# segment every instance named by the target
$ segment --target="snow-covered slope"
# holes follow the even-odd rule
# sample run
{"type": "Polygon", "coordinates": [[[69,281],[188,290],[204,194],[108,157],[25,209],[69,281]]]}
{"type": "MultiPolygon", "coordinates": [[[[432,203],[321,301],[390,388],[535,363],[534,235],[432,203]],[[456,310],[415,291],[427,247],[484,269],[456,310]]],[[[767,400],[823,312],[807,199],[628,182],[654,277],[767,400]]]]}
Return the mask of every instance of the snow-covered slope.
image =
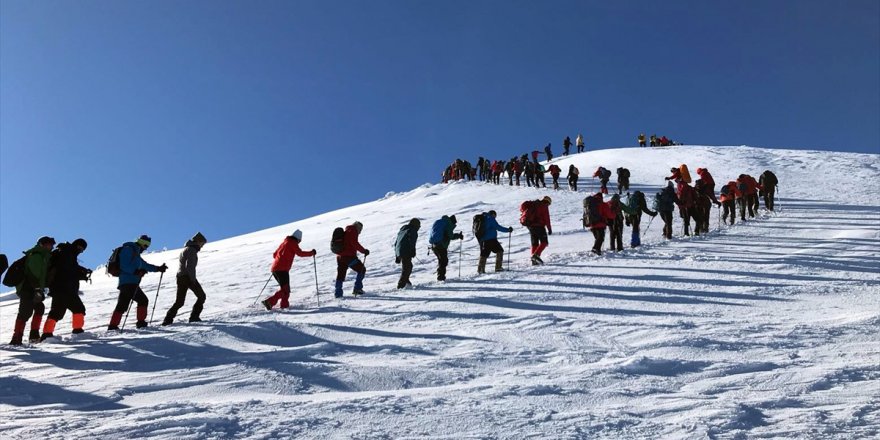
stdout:
{"type": "MultiPolygon", "coordinates": [[[[553,160],[565,170],[571,161],[588,177],[597,166],[630,168],[634,188],[654,194],[671,166],[709,167],[719,185],[744,172],[757,176],[765,169],[774,170],[781,181],[777,213],[698,237],[663,241],[659,219],[646,231],[641,248],[595,258],[587,253],[593,237],[580,226],[581,202],[592,182],[582,177],[580,193],[476,183],[426,184],[411,191],[258,232],[207,244],[200,254],[199,275],[208,296],[203,322],[107,334],[104,329],[116,299],[115,280],[95,273],[95,284],[83,286],[88,333],[70,337],[69,316],[57,326],[62,340],[23,348],[0,347],[0,435],[19,438],[42,436],[184,438],[684,438],[777,437],[870,438],[880,434],[880,274],[880,207],[876,194],[880,165],[879,155],[732,147],[688,147],[661,149],[608,149],[553,160]],[[476,276],[477,242],[464,240],[459,278],[459,246],[451,246],[450,280],[443,284],[432,282],[435,258],[426,254],[429,225],[443,214],[456,214],[467,239],[473,214],[495,208],[501,225],[512,225],[510,272],[476,276]],[[335,261],[327,246],[333,228],[359,220],[365,225],[360,241],[373,252],[367,259],[366,297],[332,300],[335,261]],[[292,274],[294,311],[270,312],[251,306],[266,281],[274,247],[297,227],[304,232],[303,249],[318,248],[316,260],[296,258],[292,274]],[[551,194],[553,230],[543,267],[528,266],[528,233],[516,222],[521,201],[551,194]],[[398,227],[414,216],[423,220],[413,290],[397,291],[392,244],[398,227]]],[[[17,302],[14,293],[0,297],[0,338],[9,338],[17,302]]],[[[160,291],[154,326],[174,300],[173,277],[167,276],[160,291]]],[[[146,261],[176,269],[178,250],[146,254],[146,261]]],[[[150,273],[142,285],[152,303],[160,277],[150,273]]],[[[193,296],[178,316],[185,321],[193,296]]]]}

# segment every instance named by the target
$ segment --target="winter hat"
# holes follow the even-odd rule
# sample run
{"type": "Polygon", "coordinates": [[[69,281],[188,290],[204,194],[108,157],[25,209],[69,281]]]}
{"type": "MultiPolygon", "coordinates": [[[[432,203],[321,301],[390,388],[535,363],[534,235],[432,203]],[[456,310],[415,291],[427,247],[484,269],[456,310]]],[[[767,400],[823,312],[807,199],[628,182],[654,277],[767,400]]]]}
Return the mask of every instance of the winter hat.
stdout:
{"type": "Polygon", "coordinates": [[[191,241],[201,243],[206,243],[207,241],[206,237],[200,232],[197,232],[191,239],[191,241]]]}
{"type": "Polygon", "coordinates": [[[290,236],[298,241],[301,241],[302,239],[302,231],[298,229],[294,231],[290,236]]]}
{"type": "Polygon", "coordinates": [[[79,238],[75,240],[71,243],[75,246],[80,247],[84,250],[87,248],[87,241],[81,238],[79,238]]]}
{"type": "Polygon", "coordinates": [[[56,243],[55,239],[51,237],[47,236],[43,236],[38,239],[38,245],[43,245],[48,244],[55,245],[56,243]]]}
{"type": "Polygon", "coordinates": [[[151,244],[151,238],[147,235],[142,235],[138,240],[137,238],[136,243],[139,245],[149,247],[151,244]]]}
{"type": "Polygon", "coordinates": [[[420,226],[420,220],[417,218],[413,218],[409,221],[409,225],[415,227],[415,228],[419,228],[420,226]]]}
{"type": "Polygon", "coordinates": [[[361,222],[357,221],[356,220],[353,224],[353,225],[358,232],[359,233],[362,231],[363,225],[361,222]]]}
{"type": "Polygon", "coordinates": [[[541,200],[544,202],[548,204],[549,206],[552,202],[552,199],[548,196],[546,196],[541,200]]]}
{"type": "Polygon", "coordinates": [[[705,170],[702,168],[697,168],[696,173],[699,174],[703,172],[705,170]]]}
{"type": "Polygon", "coordinates": [[[449,217],[450,221],[453,223],[457,223],[457,220],[455,215],[453,215],[449,217]]]}
{"type": "Polygon", "coordinates": [[[492,210],[488,211],[488,214],[493,217],[496,217],[497,215],[496,211],[492,210]]]}

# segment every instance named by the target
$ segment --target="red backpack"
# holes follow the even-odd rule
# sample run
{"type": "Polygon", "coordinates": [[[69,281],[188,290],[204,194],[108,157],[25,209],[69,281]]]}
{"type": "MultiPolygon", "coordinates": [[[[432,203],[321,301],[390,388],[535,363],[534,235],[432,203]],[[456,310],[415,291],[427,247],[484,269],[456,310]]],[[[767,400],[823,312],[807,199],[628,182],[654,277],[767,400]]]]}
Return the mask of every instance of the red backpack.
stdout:
{"type": "Polygon", "coordinates": [[[538,209],[539,200],[531,200],[525,201],[520,205],[520,222],[524,227],[539,226],[538,209]]]}

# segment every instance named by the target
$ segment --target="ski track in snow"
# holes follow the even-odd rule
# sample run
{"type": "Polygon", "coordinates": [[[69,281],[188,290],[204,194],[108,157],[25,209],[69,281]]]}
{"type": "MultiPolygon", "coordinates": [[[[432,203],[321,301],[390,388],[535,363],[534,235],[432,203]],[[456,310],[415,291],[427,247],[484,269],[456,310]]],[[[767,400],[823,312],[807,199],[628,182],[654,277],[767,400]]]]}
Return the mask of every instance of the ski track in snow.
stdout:
{"type": "MultiPolygon", "coordinates": [[[[41,437],[194,439],[217,438],[435,438],[439,439],[606,438],[877,438],[880,434],[880,209],[873,189],[880,178],[880,155],[733,147],[678,147],[664,150],[628,149],[599,150],[553,161],[565,170],[572,161],[588,176],[597,166],[630,168],[634,184],[650,198],[661,186],[666,169],[680,163],[711,169],[718,187],[742,172],[758,176],[765,168],[775,170],[781,182],[777,212],[728,228],[713,218],[709,236],[663,240],[658,217],[637,249],[595,258],[588,253],[593,237],[580,227],[581,202],[592,181],[582,178],[580,193],[474,183],[433,184],[278,227],[208,244],[200,254],[199,275],[208,297],[202,324],[184,323],[195,298],[190,294],[174,325],[114,334],[103,331],[116,299],[115,281],[96,271],[93,285],[83,285],[87,333],[70,336],[70,313],[56,327],[60,340],[21,348],[0,346],[0,434],[4,439],[41,437]],[[435,259],[425,251],[430,223],[444,214],[456,214],[467,238],[473,214],[496,208],[501,226],[514,225],[509,273],[476,275],[476,242],[464,240],[461,277],[457,242],[450,247],[449,282],[432,282],[435,259]],[[316,302],[312,259],[296,259],[291,274],[293,310],[268,312],[251,305],[267,277],[273,249],[296,227],[304,231],[303,249],[318,248],[319,307],[316,302]],[[367,260],[366,297],[330,299],[336,263],[326,247],[333,227],[363,221],[362,243],[373,252],[367,260]],[[551,213],[554,229],[543,267],[528,266],[528,233],[517,224],[519,202],[547,194],[554,197],[551,213]],[[422,220],[413,290],[394,289],[399,272],[391,247],[398,228],[414,215],[422,220]]],[[[0,337],[9,338],[18,298],[8,292],[0,296],[0,337]]],[[[162,285],[154,325],[173,302],[173,276],[162,285]]],[[[146,261],[176,267],[178,250],[145,254],[146,261]]],[[[159,277],[151,273],[142,286],[152,303],[159,277]]]]}

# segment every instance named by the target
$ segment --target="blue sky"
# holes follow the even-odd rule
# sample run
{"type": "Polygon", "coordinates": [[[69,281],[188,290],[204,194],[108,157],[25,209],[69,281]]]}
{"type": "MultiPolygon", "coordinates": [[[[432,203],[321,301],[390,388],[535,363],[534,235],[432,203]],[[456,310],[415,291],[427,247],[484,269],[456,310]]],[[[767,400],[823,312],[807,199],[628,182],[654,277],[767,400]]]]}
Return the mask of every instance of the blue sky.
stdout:
{"type": "Polygon", "coordinates": [[[93,266],[104,261],[114,246],[145,233],[154,237],[154,247],[177,247],[198,230],[215,240],[285,223],[437,180],[444,166],[454,158],[509,157],[552,142],[557,152],[565,135],[584,134],[589,148],[633,145],[638,132],[664,134],[687,143],[801,148],[878,153],[880,146],[880,5],[877,1],[626,1],[198,1],[1,1],[0,6],[0,251],[14,257],[43,234],[66,242],[82,236],[91,243],[82,260],[93,266]]]}

